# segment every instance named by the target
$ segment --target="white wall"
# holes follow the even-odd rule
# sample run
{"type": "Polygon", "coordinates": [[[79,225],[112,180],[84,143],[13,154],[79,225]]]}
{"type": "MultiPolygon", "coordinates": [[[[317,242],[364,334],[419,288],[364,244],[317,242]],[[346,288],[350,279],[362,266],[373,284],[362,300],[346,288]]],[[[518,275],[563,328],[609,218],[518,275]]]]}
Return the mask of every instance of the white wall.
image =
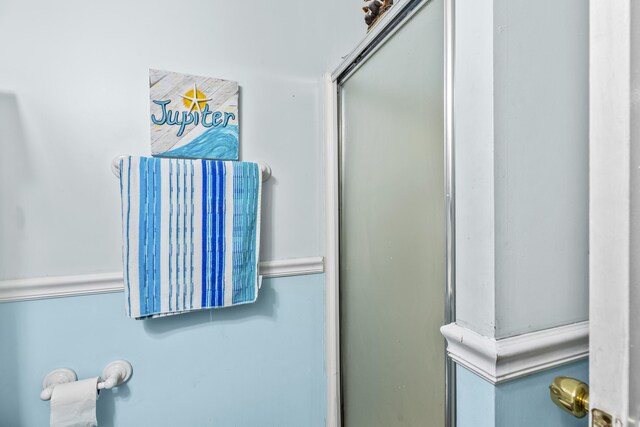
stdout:
{"type": "Polygon", "coordinates": [[[456,286],[457,322],[487,336],[493,336],[495,327],[495,271],[494,258],[495,254],[494,227],[494,174],[493,39],[493,0],[456,0],[455,18],[454,125],[455,150],[456,232],[456,286]]]}
{"type": "Polygon", "coordinates": [[[366,32],[359,3],[333,0],[320,6],[305,2],[205,1],[84,2],[75,0],[61,3],[0,0],[0,253],[0,279],[120,271],[120,229],[118,184],[110,169],[111,159],[120,154],[149,154],[148,103],[148,67],[236,80],[241,85],[241,160],[261,160],[271,165],[274,175],[265,187],[263,219],[262,260],[322,254],[323,250],[322,110],[322,72],[333,69],[366,32]]]}
{"type": "Polygon", "coordinates": [[[457,315],[459,323],[487,336],[501,338],[584,320],[588,315],[588,2],[577,0],[563,2],[512,0],[457,0],[456,4],[455,137],[456,146],[457,284],[457,315]]]}
{"type": "MultiPolygon", "coordinates": [[[[149,154],[148,67],[236,80],[241,86],[241,159],[266,161],[273,168],[273,177],[265,184],[263,197],[262,260],[323,254],[323,134],[322,77],[342,60],[365,33],[360,2],[332,0],[321,5],[287,0],[283,2],[231,1],[147,1],[61,2],[0,0],[0,279],[120,271],[120,215],[118,182],[109,170],[112,158],[121,154],[149,154]]],[[[49,405],[37,398],[44,374],[61,365],[75,368],[81,378],[97,375],[108,361],[124,357],[134,364],[134,375],[127,385],[100,397],[98,415],[101,425],[195,425],[210,424],[246,426],[323,426],[326,407],[323,338],[324,275],[265,280],[257,303],[246,306],[136,322],[123,316],[121,294],[1,304],[0,311],[0,362],[0,425],[42,425],[47,422],[49,405]],[[166,380],[159,372],[181,372],[171,392],[166,391],[166,380]],[[163,410],[173,405],[189,411],[163,410]]]]}
{"type": "Polygon", "coordinates": [[[588,2],[582,0],[562,1],[496,0],[494,4],[495,141],[496,307],[496,337],[505,337],[588,319],[588,30],[588,2]]]}
{"type": "MultiPolygon", "coordinates": [[[[639,167],[630,167],[632,183],[640,183],[640,148],[637,143],[640,139],[640,55],[638,54],[640,46],[640,7],[637,2],[631,2],[631,68],[631,137],[633,142],[631,152],[631,164],[639,167]]],[[[640,381],[638,380],[640,372],[640,320],[640,289],[636,286],[630,286],[631,295],[630,302],[631,324],[636,326],[631,328],[630,346],[630,371],[633,379],[630,383],[629,400],[630,404],[629,413],[630,417],[636,420],[640,419],[640,381]]],[[[631,236],[632,253],[636,253],[640,247],[640,193],[637,184],[632,185],[631,214],[632,231],[631,236]]],[[[631,283],[637,283],[640,276],[640,262],[631,262],[631,283]]]]}

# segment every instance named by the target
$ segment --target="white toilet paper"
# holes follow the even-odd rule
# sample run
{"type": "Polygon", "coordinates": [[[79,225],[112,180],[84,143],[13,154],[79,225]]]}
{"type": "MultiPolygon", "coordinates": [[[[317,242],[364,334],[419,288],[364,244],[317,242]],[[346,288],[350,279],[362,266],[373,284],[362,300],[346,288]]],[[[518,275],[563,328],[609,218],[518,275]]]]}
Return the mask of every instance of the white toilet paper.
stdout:
{"type": "Polygon", "coordinates": [[[51,427],[93,427],[97,426],[96,412],[97,388],[98,377],[58,385],[54,388],[50,403],[51,409],[50,423],[51,427]]]}

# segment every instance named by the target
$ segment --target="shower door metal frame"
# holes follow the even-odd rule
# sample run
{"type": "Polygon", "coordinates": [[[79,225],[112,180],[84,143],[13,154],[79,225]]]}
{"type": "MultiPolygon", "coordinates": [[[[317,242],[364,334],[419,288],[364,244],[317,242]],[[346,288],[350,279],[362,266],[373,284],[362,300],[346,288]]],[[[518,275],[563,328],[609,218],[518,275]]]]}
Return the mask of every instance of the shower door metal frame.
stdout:
{"type": "MultiPolygon", "coordinates": [[[[423,7],[431,0],[399,0],[383,17],[356,48],[333,73],[325,75],[325,120],[326,144],[325,151],[326,191],[325,195],[326,223],[326,241],[325,336],[327,388],[327,427],[341,427],[340,341],[339,294],[340,171],[341,121],[339,103],[341,86],[354,72],[423,7]]],[[[444,0],[444,91],[443,95],[444,119],[444,147],[446,242],[445,317],[442,324],[455,323],[455,184],[453,107],[454,95],[454,21],[455,0],[444,0]]],[[[445,353],[445,427],[456,427],[456,380],[454,363],[445,353]]]]}

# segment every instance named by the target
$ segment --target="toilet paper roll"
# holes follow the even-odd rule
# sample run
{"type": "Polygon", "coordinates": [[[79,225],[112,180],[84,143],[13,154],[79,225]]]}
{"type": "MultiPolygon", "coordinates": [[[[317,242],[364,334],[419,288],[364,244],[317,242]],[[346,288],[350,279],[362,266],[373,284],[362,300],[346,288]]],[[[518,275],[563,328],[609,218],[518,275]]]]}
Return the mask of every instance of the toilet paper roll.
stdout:
{"type": "Polygon", "coordinates": [[[51,411],[50,422],[51,427],[93,427],[97,426],[96,412],[97,388],[97,384],[99,377],[93,378],[61,384],[54,387],[51,399],[50,408],[51,411]]]}

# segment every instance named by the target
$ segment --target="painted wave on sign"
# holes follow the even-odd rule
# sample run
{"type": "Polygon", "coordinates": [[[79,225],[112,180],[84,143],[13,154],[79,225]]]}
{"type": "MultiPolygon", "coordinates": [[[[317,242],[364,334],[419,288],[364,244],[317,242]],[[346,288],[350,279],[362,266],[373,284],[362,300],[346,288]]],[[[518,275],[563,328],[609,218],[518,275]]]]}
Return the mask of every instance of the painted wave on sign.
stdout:
{"type": "Polygon", "coordinates": [[[155,155],[157,157],[197,158],[227,160],[238,160],[238,143],[239,141],[237,125],[228,125],[225,127],[211,128],[187,144],[179,148],[155,155]]]}

